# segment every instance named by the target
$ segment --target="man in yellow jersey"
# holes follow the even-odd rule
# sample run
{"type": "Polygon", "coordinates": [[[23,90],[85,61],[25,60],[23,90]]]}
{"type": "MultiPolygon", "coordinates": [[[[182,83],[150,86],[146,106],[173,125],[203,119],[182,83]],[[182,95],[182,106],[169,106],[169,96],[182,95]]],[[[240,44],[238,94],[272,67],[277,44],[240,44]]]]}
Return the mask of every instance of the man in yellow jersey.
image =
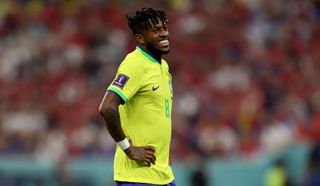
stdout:
{"type": "Polygon", "coordinates": [[[118,186],[129,186],[164,185],[175,186],[174,177],[169,161],[169,153],[171,137],[171,113],[173,93],[171,81],[172,81],[167,62],[161,56],[168,53],[170,48],[169,43],[168,20],[165,12],[161,10],[155,10],[151,8],[144,8],[137,11],[135,15],[131,16],[127,15],[128,25],[132,31],[136,40],[136,49],[127,55],[120,65],[114,79],[108,88],[100,105],[99,110],[104,119],[107,128],[110,134],[117,144],[114,161],[114,179],[118,186]]]}

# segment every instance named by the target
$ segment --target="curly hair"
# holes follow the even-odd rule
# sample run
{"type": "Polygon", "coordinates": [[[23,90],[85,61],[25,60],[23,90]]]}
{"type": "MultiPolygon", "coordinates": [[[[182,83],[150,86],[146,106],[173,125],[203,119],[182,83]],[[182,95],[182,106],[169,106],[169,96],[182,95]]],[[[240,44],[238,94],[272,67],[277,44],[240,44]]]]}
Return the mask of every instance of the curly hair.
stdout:
{"type": "Polygon", "coordinates": [[[142,30],[145,29],[147,30],[150,27],[152,27],[151,22],[153,25],[158,24],[159,19],[163,24],[167,24],[169,21],[165,12],[166,11],[161,10],[157,10],[150,8],[143,8],[138,10],[137,10],[135,15],[132,16],[126,15],[129,28],[132,30],[133,34],[141,34],[142,30]]]}

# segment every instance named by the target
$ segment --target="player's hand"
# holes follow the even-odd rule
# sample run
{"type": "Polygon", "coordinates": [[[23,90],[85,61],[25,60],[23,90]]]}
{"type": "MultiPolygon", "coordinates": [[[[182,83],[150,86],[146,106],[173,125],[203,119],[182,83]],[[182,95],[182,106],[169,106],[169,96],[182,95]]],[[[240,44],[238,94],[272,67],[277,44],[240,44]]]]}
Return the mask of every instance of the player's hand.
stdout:
{"type": "Polygon", "coordinates": [[[155,164],[156,158],[154,153],[155,153],[154,147],[150,146],[133,146],[131,140],[129,140],[130,144],[130,147],[124,151],[129,158],[133,160],[139,161],[146,162],[149,167],[151,164],[155,164]]]}

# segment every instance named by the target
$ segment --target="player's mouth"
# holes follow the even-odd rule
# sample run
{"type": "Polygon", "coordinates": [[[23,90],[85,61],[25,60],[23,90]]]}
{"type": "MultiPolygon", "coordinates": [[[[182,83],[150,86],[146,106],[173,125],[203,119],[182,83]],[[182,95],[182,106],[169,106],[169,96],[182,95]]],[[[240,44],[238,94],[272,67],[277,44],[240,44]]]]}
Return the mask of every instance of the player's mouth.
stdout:
{"type": "Polygon", "coordinates": [[[168,47],[169,45],[169,41],[170,40],[166,39],[159,42],[159,43],[161,47],[168,47]]]}

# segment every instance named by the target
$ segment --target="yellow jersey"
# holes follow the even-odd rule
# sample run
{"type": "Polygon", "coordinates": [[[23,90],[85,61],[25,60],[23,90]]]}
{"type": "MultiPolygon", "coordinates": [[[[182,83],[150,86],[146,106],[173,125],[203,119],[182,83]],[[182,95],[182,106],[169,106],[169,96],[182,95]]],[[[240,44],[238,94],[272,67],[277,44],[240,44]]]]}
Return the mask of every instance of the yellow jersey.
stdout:
{"type": "Polygon", "coordinates": [[[172,78],[169,72],[168,64],[162,59],[160,63],[142,49],[138,47],[134,51],[128,54],[119,67],[115,78],[107,90],[115,92],[122,98],[123,104],[119,106],[120,119],[122,127],[127,138],[131,139],[134,146],[144,146],[149,145],[155,147],[155,152],[156,160],[155,164],[148,167],[146,164],[129,159],[123,151],[117,145],[114,161],[114,181],[134,182],[156,184],[168,184],[174,180],[174,176],[171,168],[169,165],[169,156],[171,137],[171,113],[173,93],[172,86],[172,78]]]}

